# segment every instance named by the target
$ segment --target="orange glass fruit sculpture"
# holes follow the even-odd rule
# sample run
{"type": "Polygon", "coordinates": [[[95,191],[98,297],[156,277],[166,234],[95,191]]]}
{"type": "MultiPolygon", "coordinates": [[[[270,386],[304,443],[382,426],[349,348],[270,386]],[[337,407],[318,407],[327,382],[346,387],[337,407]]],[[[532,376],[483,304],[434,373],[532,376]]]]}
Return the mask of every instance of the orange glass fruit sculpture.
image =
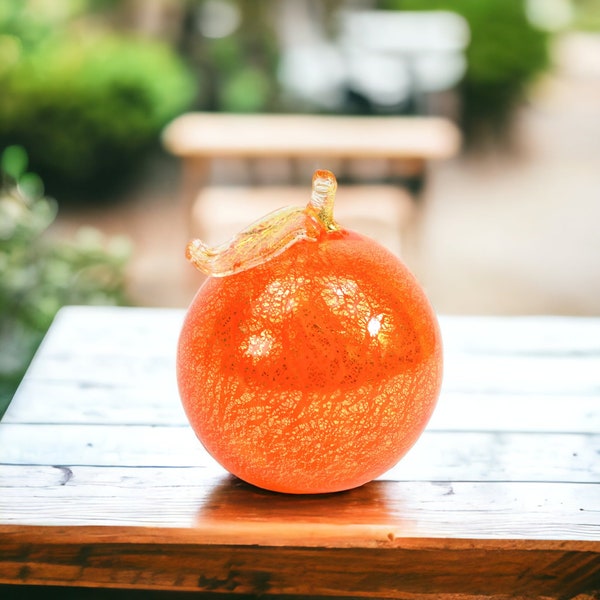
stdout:
{"type": "Polygon", "coordinates": [[[330,171],[314,173],[312,195],[306,208],[288,208],[275,212],[236,236],[229,244],[210,249],[197,239],[187,247],[187,256],[197,268],[210,276],[199,289],[186,314],[178,345],[177,372],[180,394],[189,422],[205,448],[225,469],[247,482],[269,490],[290,493],[325,493],[351,489],[374,479],[396,464],[419,438],[435,407],[442,379],[442,346],[436,315],[416,279],[398,258],[370,238],[340,227],[332,216],[337,181],[330,171]]]}

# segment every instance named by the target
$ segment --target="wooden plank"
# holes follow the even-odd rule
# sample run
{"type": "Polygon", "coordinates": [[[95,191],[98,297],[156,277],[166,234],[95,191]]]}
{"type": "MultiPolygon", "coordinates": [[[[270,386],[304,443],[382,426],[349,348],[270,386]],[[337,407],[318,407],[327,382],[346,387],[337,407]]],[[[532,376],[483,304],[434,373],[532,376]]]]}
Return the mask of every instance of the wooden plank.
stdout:
{"type": "MultiPolygon", "coordinates": [[[[600,451],[600,434],[537,434],[493,432],[462,432],[426,431],[412,449],[386,476],[393,479],[406,480],[461,481],[498,480],[596,482],[600,481],[600,462],[596,459],[600,451]]],[[[174,467],[211,466],[214,462],[198,441],[189,427],[62,425],[32,425],[6,424],[0,428],[0,463],[17,465],[46,465],[155,466],[174,467]]]]}
{"type": "Polygon", "coordinates": [[[230,157],[253,158],[259,157],[334,158],[370,158],[443,159],[455,155],[460,145],[460,135],[456,126],[446,119],[433,117],[355,117],[308,115],[241,115],[206,113],[189,113],[176,118],[165,130],[162,137],[166,148],[176,156],[208,159],[230,157]]]}
{"type": "MultiPolygon", "coordinates": [[[[561,353],[556,346],[561,335],[567,335],[567,325],[563,319],[541,318],[516,319],[500,318],[483,321],[470,317],[447,317],[440,319],[445,345],[444,391],[451,393],[476,393],[568,395],[600,396],[600,354],[595,340],[600,338],[600,319],[574,320],[574,334],[561,353]],[[510,340],[515,340],[517,347],[514,353],[508,351],[510,340]]],[[[174,380],[174,364],[177,339],[184,311],[171,310],[162,315],[159,309],[145,309],[138,313],[138,309],[116,308],[76,308],[66,309],[59,317],[28,373],[28,379],[43,381],[76,381],[85,386],[102,386],[108,380],[117,385],[165,385],[174,380]]]]}
{"type": "MultiPolygon", "coordinates": [[[[23,381],[66,381],[78,383],[82,387],[121,384],[128,384],[133,387],[146,384],[151,386],[173,377],[177,341],[185,311],[178,309],[156,309],[150,308],[69,306],[60,310],[36,354],[23,381]]],[[[13,401],[17,401],[22,392],[18,389],[13,401]]]]}
{"type": "Polygon", "coordinates": [[[298,546],[377,547],[397,538],[429,538],[540,540],[586,540],[600,544],[600,507],[595,484],[581,483],[513,482],[448,482],[379,480],[340,495],[293,496],[270,493],[253,487],[212,468],[173,468],[31,467],[3,466],[1,471],[4,482],[0,506],[0,532],[10,532],[10,525],[67,528],[50,534],[57,544],[63,536],[76,535],[76,527],[103,526],[105,535],[125,538],[133,533],[119,528],[152,526],[161,529],[186,529],[158,535],[172,543],[188,543],[192,537],[207,544],[298,546]]]}
{"type": "Polygon", "coordinates": [[[440,316],[446,351],[453,353],[486,354],[521,356],[534,355],[552,355],[556,356],[575,355],[580,356],[600,354],[600,317],[527,316],[440,316]]]}
{"type": "MultiPolygon", "coordinates": [[[[171,376],[166,380],[159,377],[146,382],[114,384],[110,382],[103,384],[79,381],[74,377],[72,381],[50,381],[27,378],[21,386],[19,396],[4,416],[3,423],[56,424],[98,424],[147,425],[160,424],[164,426],[187,425],[187,420],[179,399],[176,383],[171,376]]],[[[443,391],[428,427],[429,430],[455,430],[587,433],[600,432],[600,395],[566,395],[467,393],[443,391]]]]}
{"type": "MultiPolygon", "coordinates": [[[[600,387],[600,356],[595,350],[596,328],[575,319],[577,335],[567,335],[566,328],[569,320],[552,318],[516,319],[521,325],[515,326],[515,320],[500,318],[482,322],[480,318],[441,318],[446,348],[445,392],[456,393],[465,392],[512,392],[523,384],[531,394],[531,386],[538,387],[541,393],[557,394],[566,392],[563,388],[577,384],[572,393],[597,394],[600,387]],[[522,345],[513,358],[507,349],[511,339],[522,345]],[[555,345],[566,337],[569,342],[561,355],[555,345]],[[523,338],[505,333],[514,330],[525,331],[523,338]],[[465,334],[456,333],[456,326],[465,334]],[[477,342],[482,339],[486,340],[485,345],[477,342]],[[496,346],[489,341],[496,340],[496,346]]],[[[84,388],[102,388],[110,371],[112,385],[129,385],[131,392],[144,386],[152,388],[158,384],[169,390],[174,389],[174,351],[183,311],[168,311],[164,314],[153,309],[137,310],[106,308],[93,309],[69,308],[51,331],[42,353],[34,363],[25,383],[30,381],[51,382],[74,381],[84,388]],[[77,353],[69,349],[78,348],[77,353]]]]}
{"type": "Polygon", "coordinates": [[[186,426],[172,427],[149,426],[39,425],[3,424],[0,428],[0,463],[9,464],[85,465],[120,466],[192,466],[205,465],[209,458],[190,428],[186,426]]]}
{"type": "Polygon", "coordinates": [[[572,433],[600,433],[600,395],[563,395],[518,394],[452,393],[443,391],[427,428],[430,431],[444,430],[449,431],[484,431],[572,433]]]}
{"type": "Polygon", "coordinates": [[[167,543],[125,544],[109,541],[83,545],[74,540],[59,545],[48,543],[41,532],[34,544],[18,540],[2,542],[5,561],[0,567],[0,581],[19,581],[23,583],[68,584],[114,587],[140,587],[148,589],[172,589],[230,594],[254,594],[257,598],[288,594],[294,597],[354,597],[419,599],[426,598],[497,598],[573,598],[577,595],[596,591],[598,586],[598,554],[564,549],[513,549],[500,554],[497,548],[475,547],[468,543],[459,548],[299,548],[187,545],[172,545],[167,543]]]}
{"type": "MultiPolygon", "coordinates": [[[[27,378],[20,387],[19,394],[11,404],[1,423],[58,424],[100,424],[147,425],[160,424],[164,426],[184,425],[188,422],[180,401],[175,380],[171,374],[167,379],[156,377],[144,382],[115,383],[108,381],[103,384],[83,381],[78,381],[74,376],[72,381],[61,380],[51,381],[27,378]]],[[[586,409],[577,413],[587,414],[586,409]]]]}
{"type": "Polygon", "coordinates": [[[94,306],[67,306],[59,311],[40,349],[42,357],[58,353],[67,358],[72,354],[106,355],[114,352],[125,355],[148,354],[160,356],[170,356],[176,343],[179,332],[185,313],[183,309],[172,309],[135,307],[94,306]]]}
{"type": "MultiPolygon", "coordinates": [[[[457,355],[446,351],[444,359],[444,377],[443,388],[444,392],[459,393],[558,395],[600,395],[600,356],[564,356],[526,357],[474,355],[457,355]]],[[[95,354],[79,353],[47,353],[38,361],[33,364],[29,377],[41,381],[78,381],[84,386],[100,386],[105,384],[107,372],[113,385],[150,385],[155,381],[165,386],[175,375],[174,365],[175,345],[169,345],[172,355],[152,354],[152,350],[144,354],[128,354],[122,349],[103,354],[98,350],[95,354]]],[[[161,341],[151,341],[156,345],[161,345],[161,341]]]]}
{"type": "MultiPolygon", "coordinates": [[[[452,354],[501,355],[525,356],[530,355],[579,356],[600,355],[600,318],[588,317],[564,317],[548,316],[500,317],[457,316],[439,315],[446,351],[452,354]]],[[[103,354],[113,352],[133,355],[138,350],[169,357],[176,342],[185,311],[181,309],[71,306],[60,310],[42,346],[45,354],[60,352],[63,356],[76,347],[78,353],[103,354]]]]}
{"type": "Polygon", "coordinates": [[[592,395],[596,396],[600,394],[600,355],[579,356],[575,355],[549,356],[473,355],[454,355],[447,350],[444,357],[444,378],[443,389],[447,392],[552,395],[592,395]]]}

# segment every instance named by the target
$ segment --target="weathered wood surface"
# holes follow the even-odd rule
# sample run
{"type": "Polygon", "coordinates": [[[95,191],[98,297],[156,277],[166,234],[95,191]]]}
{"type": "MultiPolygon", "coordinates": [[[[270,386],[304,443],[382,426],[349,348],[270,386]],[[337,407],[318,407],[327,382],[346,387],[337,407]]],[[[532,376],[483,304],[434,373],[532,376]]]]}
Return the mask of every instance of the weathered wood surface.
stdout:
{"type": "Polygon", "coordinates": [[[404,598],[534,597],[563,598],[600,593],[600,319],[447,317],[441,319],[445,345],[445,381],[438,408],[425,433],[407,456],[394,468],[375,482],[343,494],[309,497],[275,495],[244,484],[226,474],[201,447],[188,426],[179,402],[174,375],[174,353],[183,312],[179,310],[68,308],[59,315],[0,426],[0,583],[129,587],[275,595],[404,598]]]}

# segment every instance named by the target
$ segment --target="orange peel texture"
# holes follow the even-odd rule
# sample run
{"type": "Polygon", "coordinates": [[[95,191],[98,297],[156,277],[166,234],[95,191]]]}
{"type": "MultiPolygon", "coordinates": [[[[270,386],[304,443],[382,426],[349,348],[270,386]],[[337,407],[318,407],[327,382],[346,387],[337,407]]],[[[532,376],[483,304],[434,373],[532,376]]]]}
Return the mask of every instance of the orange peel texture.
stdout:
{"type": "MultiPolygon", "coordinates": [[[[315,185],[326,177],[335,194],[335,177],[326,171],[318,171],[313,180],[313,197],[306,209],[290,209],[283,247],[271,253],[262,251],[258,261],[250,243],[239,248],[239,236],[229,245],[212,251],[221,272],[205,281],[188,309],[179,339],[177,373],[180,395],[190,424],[207,451],[228,471],[249,483],[273,491],[292,493],[326,493],[355,488],[381,475],[399,461],[419,438],[435,407],[442,380],[442,344],[436,316],[418,281],[400,260],[373,240],[342,228],[333,221],[332,209],[322,214],[314,207],[315,185]],[[297,233],[290,244],[290,229],[297,233]]],[[[258,224],[242,235],[242,239],[268,229],[258,224]]],[[[202,245],[193,242],[187,253],[204,252],[202,245]]]]}

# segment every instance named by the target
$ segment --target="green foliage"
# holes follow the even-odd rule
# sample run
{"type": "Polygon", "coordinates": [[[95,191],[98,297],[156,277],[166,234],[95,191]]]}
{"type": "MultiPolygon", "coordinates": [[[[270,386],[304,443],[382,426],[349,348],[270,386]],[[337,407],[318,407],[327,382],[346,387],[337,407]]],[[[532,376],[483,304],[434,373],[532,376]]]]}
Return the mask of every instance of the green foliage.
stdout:
{"type": "Polygon", "coordinates": [[[574,0],[573,4],[574,10],[574,21],[573,25],[575,29],[593,32],[600,32],[600,0],[574,0]]]}
{"type": "MultiPolygon", "coordinates": [[[[0,145],[18,144],[27,148],[32,166],[43,178],[50,191],[62,197],[105,190],[132,171],[158,142],[160,131],[169,120],[187,108],[195,95],[195,82],[192,74],[168,46],[151,40],[96,31],[87,27],[75,27],[76,23],[59,11],[61,19],[45,12],[40,16],[32,9],[33,1],[10,0],[0,11],[0,97],[0,145]]],[[[64,4],[73,7],[73,0],[64,4]]]]}
{"type": "MultiPolygon", "coordinates": [[[[278,95],[279,91],[276,73],[279,55],[278,43],[273,24],[272,13],[273,3],[269,0],[239,0],[227,2],[239,17],[239,23],[231,32],[221,37],[207,37],[193,32],[187,38],[184,43],[202,81],[201,108],[207,110],[244,113],[273,111],[278,109],[278,95]]],[[[194,18],[202,21],[206,16],[202,11],[212,2],[208,2],[191,2],[189,7],[194,18]]]]}
{"type": "Polygon", "coordinates": [[[548,34],[532,26],[527,19],[524,0],[384,0],[381,4],[383,8],[410,10],[449,10],[462,15],[468,23],[471,31],[471,40],[467,51],[468,69],[463,83],[464,119],[468,133],[485,123],[499,131],[506,126],[515,103],[521,99],[528,83],[548,65],[549,58],[547,45],[548,34]]]}
{"type": "Polygon", "coordinates": [[[56,216],[56,203],[43,195],[43,186],[39,177],[27,171],[27,156],[22,148],[13,146],[4,150],[0,162],[1,179],[0,195],[0,417],[6,408],[34,353],[58,310],[66,304],[126,304],[124,272],[129,253],[128,242],[116,238],[108,242],[94,229],[82,229],[74,241],[59,241],[49,237],[47,231],[56,216]]]}
{"type": "Polygon", "coordinates": [[[223,86],[221,97],[223,110],[230,112],[259,112],[267,105],[269,96],[271,91],[271,85],[268,77],[261,69],[250,67],[238,71],[231,76],[223,86]]]}

